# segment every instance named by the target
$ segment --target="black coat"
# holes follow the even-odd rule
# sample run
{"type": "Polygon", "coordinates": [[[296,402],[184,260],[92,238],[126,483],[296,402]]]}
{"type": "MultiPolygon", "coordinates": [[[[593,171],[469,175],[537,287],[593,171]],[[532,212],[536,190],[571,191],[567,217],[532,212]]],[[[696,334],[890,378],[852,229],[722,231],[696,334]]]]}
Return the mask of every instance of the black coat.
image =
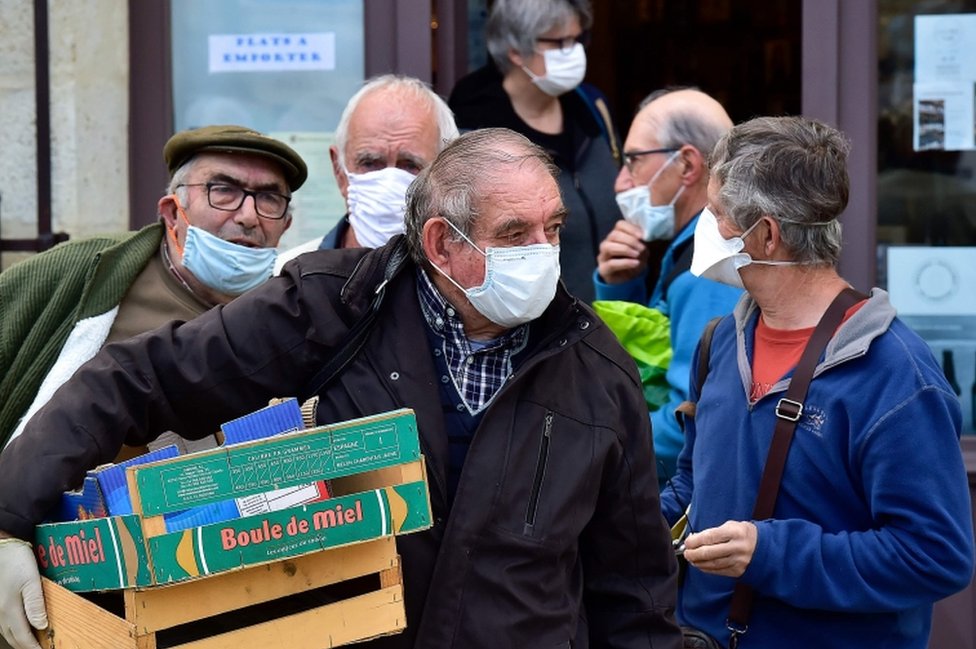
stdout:
{"type": "MultiPolygon", "coordinates": [[[[409,264],[389,285],[381,315],[363,350],[322,395],[317,415],[323,424],[403,407],[414,408],[427,465],[435,524],[430,530],[397,538],[404,574],[407,632],[361,645],[365,647],[471,648],[478,647],[679,647],[680,639],[672,617],[676,594],[676,567],[667,528],[660,514],[648,417],[634,363],[594,314],[561,291],[543,316],[532,325],[530,344],[534,350],[490,404],[472,441],[451,510],[446,496],[447,442],[434,365],[417,296],[415,267],[409,264]]],[[[167,429],[203,436],[232,418],[265,405],[269,397],[298,394],[369,304],[392,244],[368,253],[361,249],[311,252],[286,265],[284,275],[186,324],[169,326],[119,345],[109,345],[63,388],[0,457],[0,528],[27,537],[30,526],[86,468],[110,459],[122,442],[141,443],[167,429]]]]}

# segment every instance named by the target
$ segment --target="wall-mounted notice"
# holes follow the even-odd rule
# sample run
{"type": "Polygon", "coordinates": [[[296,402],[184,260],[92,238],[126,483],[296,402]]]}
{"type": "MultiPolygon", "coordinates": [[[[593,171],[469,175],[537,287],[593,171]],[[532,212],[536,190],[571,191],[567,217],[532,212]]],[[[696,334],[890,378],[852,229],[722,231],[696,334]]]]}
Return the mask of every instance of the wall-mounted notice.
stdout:
{"type": "Polygon", "coordinates": [[[242,34],[212,34],[208,36],[209,73],[290,71],[307,70],[334,70],[336,65],[335,50],[335,32],[319,33],[264,33],[242,34]]]}
{"type": "Polygon", "coordinates": [[[976,283],[976,247],[935,247],[893,246],[887,250],[887,267],[889,292],[892,303],[901,315],[976,315],[976,302],[972,295],[972,288],[976,283]]]}
{"type": "Polygon", "coordinates": [[[915,16],[914,144],[915,150],[960,150],[976,148],[976,41],[976,14],[943,14],[915,16]]]}

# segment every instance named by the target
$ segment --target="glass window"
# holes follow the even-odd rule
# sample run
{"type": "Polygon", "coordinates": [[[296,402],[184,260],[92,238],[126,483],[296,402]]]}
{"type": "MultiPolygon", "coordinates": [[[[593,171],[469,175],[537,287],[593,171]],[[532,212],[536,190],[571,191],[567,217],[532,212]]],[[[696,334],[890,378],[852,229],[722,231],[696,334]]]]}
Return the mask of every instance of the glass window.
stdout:
{"type": "Polygon", "coordinates": [[[965,431],[973,434],[976,391],[976,153],[974,109],[976,82],[976,0],[879,0],[878,183],[878,284],[887,288],[901,317],[929,343],[962,401],[965,431]]]}
{"type": "Polygon", "coordinates": [[[282,239],[281,248],[287,248],[328,232],[346,210],[333,178],[328,153],[339,118],[348,99],[362,84],[364,77],[364,35],[363,0],[172,0],[172,63],[175,131],[210,124],[240,124],[279,137],[298,150],[309,165],[309,179],[292,201],[296,220],[282,239]]]}

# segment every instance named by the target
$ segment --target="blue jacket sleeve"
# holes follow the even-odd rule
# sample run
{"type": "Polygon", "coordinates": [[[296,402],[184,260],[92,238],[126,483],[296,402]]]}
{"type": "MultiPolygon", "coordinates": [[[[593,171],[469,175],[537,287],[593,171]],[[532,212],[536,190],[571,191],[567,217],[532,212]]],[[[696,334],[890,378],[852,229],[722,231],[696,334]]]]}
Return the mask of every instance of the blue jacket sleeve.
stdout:
{"type": "Polygon", "coordinates": [[[676,472],[676,460],[684,442],[684,436],[675,416],[675,409],[684,401],[689,400],[689,381],[692,359],[705,326],[712,318],[730,313],[741,295],[741,290],[706,279],[697,277],[686,271],[676,278],[669,289],[668,306],[661,311],[669,314],[671,343],[673,354],[666,376],[669,387],[669,401],[651,415],[656,457],[671,477],[676,472]]]}
{"type": "Polygon", "coordinates": [[[646,271],[630,281],[614,284],[607,283],[599,276],[598,271],[594,270],[593,275],[595,294],[597,300],[615,300],[632,302],[640,304],[646,304],[648,299],[645,283],[646,279],[646,271]]]}

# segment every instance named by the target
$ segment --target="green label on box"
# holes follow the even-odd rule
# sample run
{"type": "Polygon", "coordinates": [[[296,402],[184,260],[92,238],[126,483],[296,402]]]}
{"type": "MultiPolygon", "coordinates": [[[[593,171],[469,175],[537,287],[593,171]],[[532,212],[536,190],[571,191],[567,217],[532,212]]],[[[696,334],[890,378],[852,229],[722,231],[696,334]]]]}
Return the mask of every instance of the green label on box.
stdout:
{"type": "Polygon", "coordinates": [[[135,473],[143,514],[149,516],[325,479],[329,479],[415,460],[420,457],[416,422],[413,411],[404,409],[389,413],[196,454],[132,469],[135,473]]]}
{"type": "Polygon", "coordinates": [[[156,583],[168,583],[304,554],[323,549],[395,534],[402,534],[427,528],[430,524],[429,500],[425,481],[419,481],[336,498],[259,515],[223,522],[150,538],[149,543],[156,583]]]}
{"type": "Polygon", "coordinates": [[[152,583],[139,518],[135,514],[78,521],[38,525],[35,534],[35,553],[41,574],[69,590],[80,592],[148,585],[152,583]]]}

